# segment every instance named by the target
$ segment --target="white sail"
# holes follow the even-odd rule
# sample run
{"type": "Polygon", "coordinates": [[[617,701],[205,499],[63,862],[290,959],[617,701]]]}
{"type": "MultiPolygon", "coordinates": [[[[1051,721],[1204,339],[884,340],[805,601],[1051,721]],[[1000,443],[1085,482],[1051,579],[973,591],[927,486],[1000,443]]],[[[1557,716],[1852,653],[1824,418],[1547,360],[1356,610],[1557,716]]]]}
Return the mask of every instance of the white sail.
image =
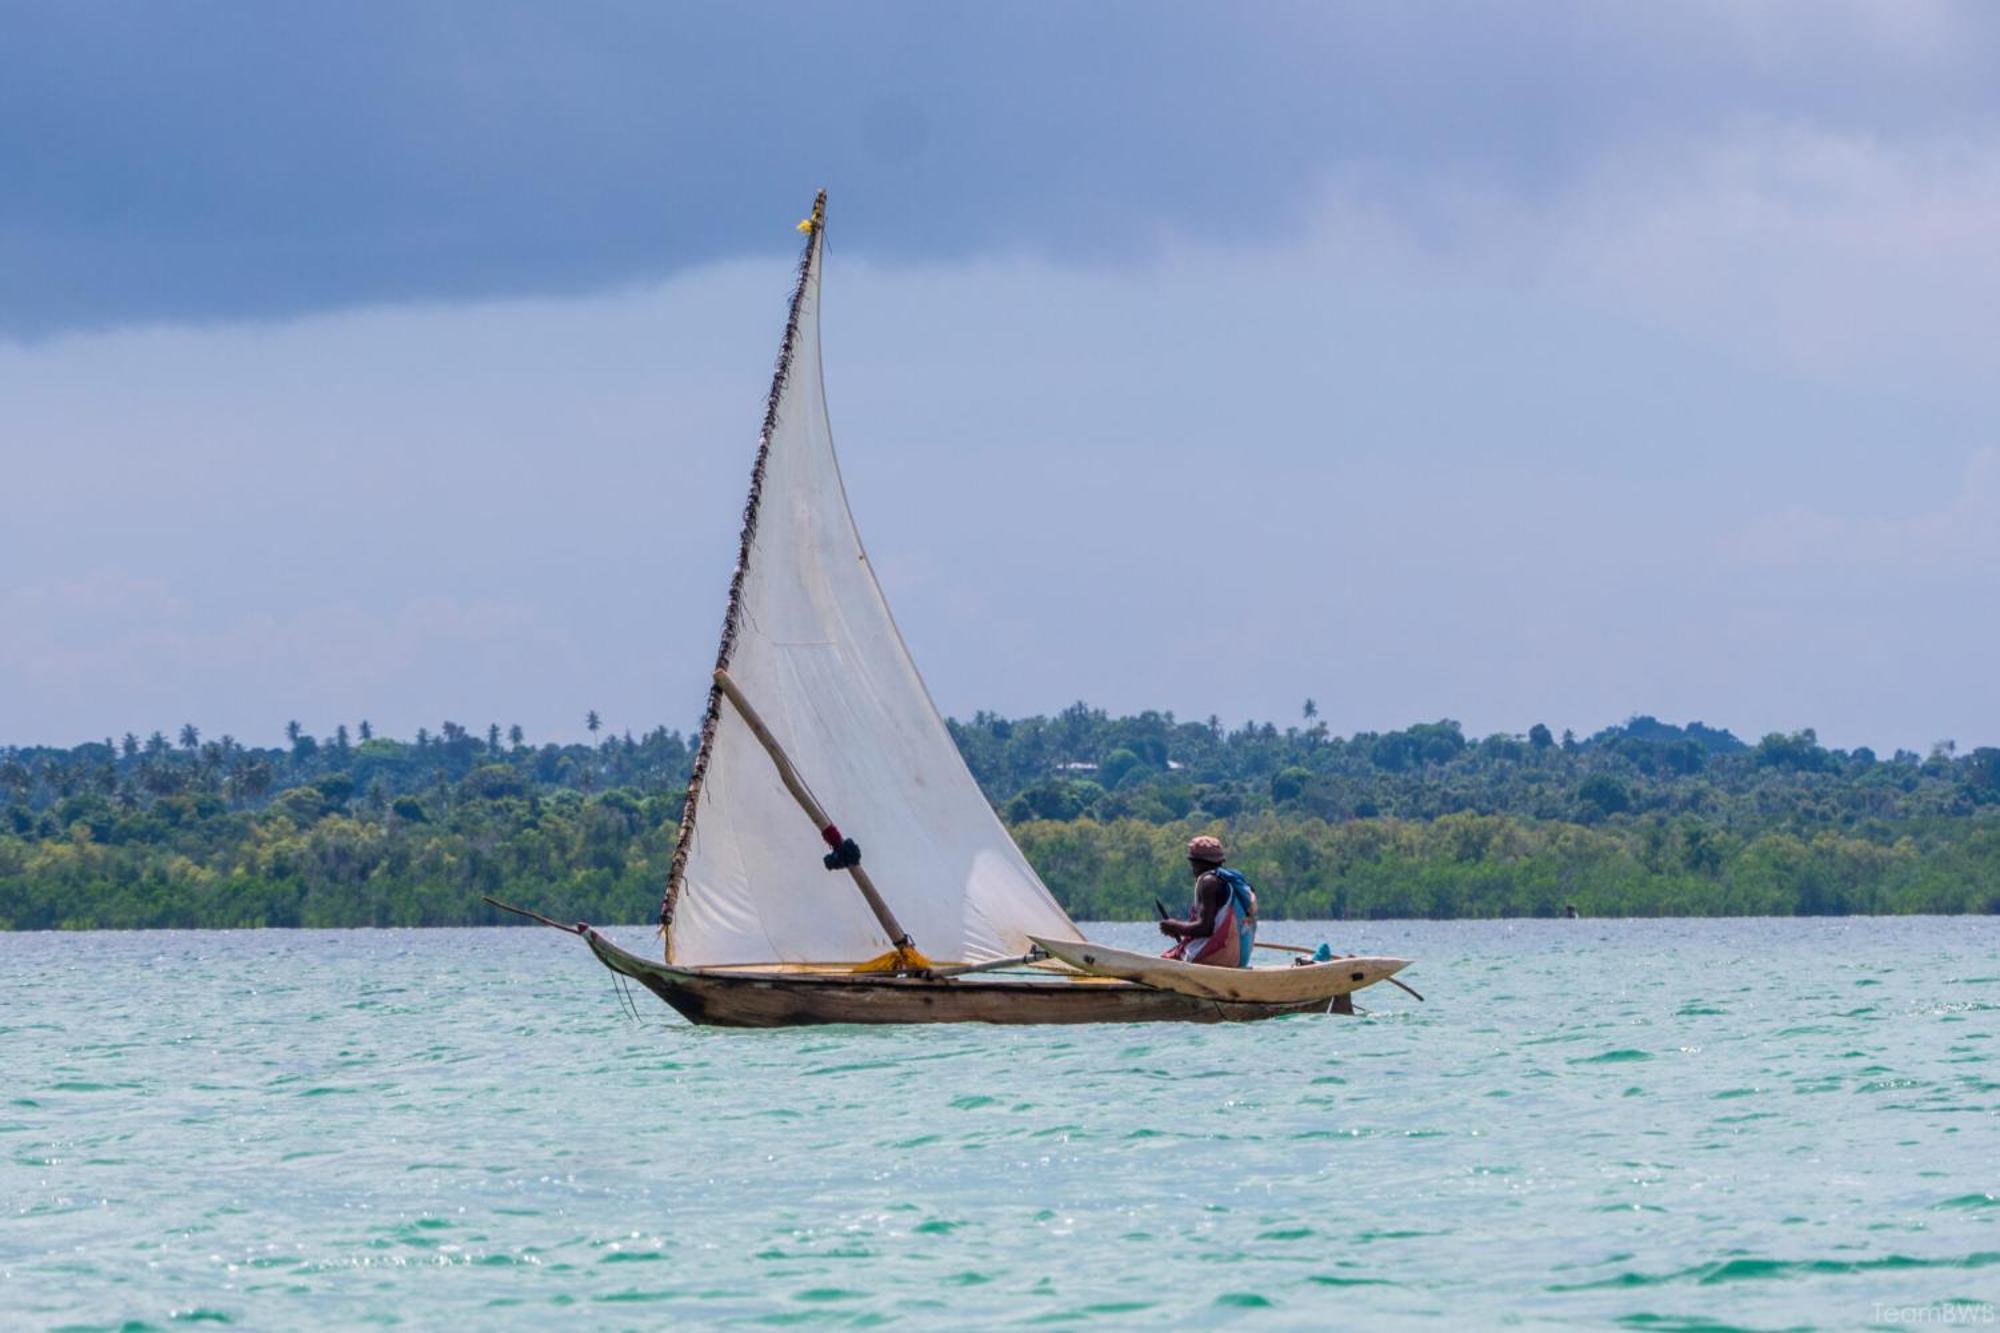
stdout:
{"type": "MultiPolygon", "coordinates": [[[[746,538],[720,660],[843,834],[858,841],[871,878],[918,949],[933,960],[981,961],[1028,952],[1030,936],[1081,938],[998,820],[965,766],[897,630],[848,508],[825,407],[818,324],[823,214],[816,206],[746,519],[746,538]]],[[[821,835],[781,783],[771,758],[734,708],[713,702],[665,909],[668,961],[684,965],[866,960],[892,945],[848,875],[824,868],[821,835]]]]}

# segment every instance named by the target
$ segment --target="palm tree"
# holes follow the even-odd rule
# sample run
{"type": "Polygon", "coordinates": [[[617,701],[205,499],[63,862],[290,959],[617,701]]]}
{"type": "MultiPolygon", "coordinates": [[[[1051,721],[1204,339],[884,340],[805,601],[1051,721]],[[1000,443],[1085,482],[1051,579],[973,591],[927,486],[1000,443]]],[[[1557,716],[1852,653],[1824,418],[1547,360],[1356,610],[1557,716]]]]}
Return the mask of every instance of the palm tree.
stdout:
{"type": "Polygon", "coordinates": [[[508,733],[508,737],[511,747],[517,750],[522,747],[524,739],[524,729],[517,723],[510,726],[508,733]]]}
{"type": "Polygon", "coordinates": [[[191,723],[185,723],[179,733],[179,743],[182,749],[192,752],[199,748],[200,736],[198,729],[191,723]]]}
{"type": "Polygon", "coordinates": [[[594,739],[601,728],[602,724],[599,714],[594,710],[587,711],[586,726],[594,739]]]}
{"type": "Polygon", "coordinates": [[[139,752],[140,744],[135,734],[128,731],[124,736],[120,748],[125,758],[129,759],[136,758],[139,752]]]}
{"type": "Polygon", "coordinates": [[[253,800],[269,792],[274,780],[274,775],[270,766],[266,761],[260,759],[252,762],[243,770],[243,781],[244,789],[253,800]]]}
{"type": "Polygon", "coordinates": [[[214,789],[223,770],[227,756],[226,746],[216,741],[210,741],[202,745],[199,754],[199,765],[204,787],[214,789]]]}
{"type": "Polygon", "coordinates": [[[358,735],[360,740],[365,743],[373,738],[373,731],[371,723],[364,718],[358,725],[358,735]]]}
{"type": "Polygon", "coordinates": [[[295,720],[290,720],[285,727],[285,734],[289,744],[296,748],[302,732],[301,724],[295,720]]]}

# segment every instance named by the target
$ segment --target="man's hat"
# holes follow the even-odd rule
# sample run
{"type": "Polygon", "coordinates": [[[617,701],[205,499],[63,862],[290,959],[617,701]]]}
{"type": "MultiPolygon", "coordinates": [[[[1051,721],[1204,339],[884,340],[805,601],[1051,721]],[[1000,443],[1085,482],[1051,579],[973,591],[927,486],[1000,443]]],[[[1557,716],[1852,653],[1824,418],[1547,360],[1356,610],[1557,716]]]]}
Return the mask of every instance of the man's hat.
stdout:
{"type": "Polygon", "coordinates": [[[1191,839],[1187,846],[1187,856],[1191,860],[1220,866],[1226,858],[1223,845],[1217,837],[1202,835],[1191,839]]]}

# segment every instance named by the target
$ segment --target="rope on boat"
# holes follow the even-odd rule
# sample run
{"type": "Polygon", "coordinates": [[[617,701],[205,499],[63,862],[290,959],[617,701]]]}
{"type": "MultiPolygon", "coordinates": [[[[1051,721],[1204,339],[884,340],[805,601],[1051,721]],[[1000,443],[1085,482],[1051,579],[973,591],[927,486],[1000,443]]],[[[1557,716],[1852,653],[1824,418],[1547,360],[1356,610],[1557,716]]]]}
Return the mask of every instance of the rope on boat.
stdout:
{"type": "MultiPolygon", "coordinates": [[[[592,931],[587,923],[566,924],[530,910],[509,904],[491,897],[482,895],[482,900],[497,909],[529,919],[543,925],[580,936],[587,936],[592,931]]],[[[635,1024],[644,1024],[624,974],[612,968],[611,973],[614,983],[614,990],[620,1001],[621,1013],[629,1016],[635,1024]]]]}
{"type": "MultiPolygon", "coordinates": [[[[587,923],[566,924],[530,910],[509,904],[491,897],[482,895],[482,900],[497,909],[526,918],[549,927],[580,936],[587,936],[592,931],[587,923]]],[[[610,971],[614,982],[614,990],[620,1001],[621,1012],[629,1016],[635,1024],[643,1025],[643,1021],[624,975],[614,969],[610,971]]]]}
{"type": "Polygon", "coordinates": [[[614,981],[614,987],[621,1000],[621,1010],[630,1017],[635,1024],[644,1025],[634,1000],[629,991],[629,987],[623,974],[613,970],[611,974],[614,981]]]}

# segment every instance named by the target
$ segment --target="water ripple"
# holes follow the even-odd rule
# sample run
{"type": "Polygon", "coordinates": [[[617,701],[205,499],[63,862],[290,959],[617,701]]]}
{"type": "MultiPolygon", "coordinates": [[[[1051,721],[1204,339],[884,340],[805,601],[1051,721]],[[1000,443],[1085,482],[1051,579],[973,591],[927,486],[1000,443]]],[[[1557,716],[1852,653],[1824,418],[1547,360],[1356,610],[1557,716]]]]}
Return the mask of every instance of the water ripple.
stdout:
{"type": "MultiPolygon", "coordinates": [[[[2000,922],[1949,921],[1342,923],[1352,948],[1414,954],[1428,1003],[1371,995],[1372,1018],[1303,1017],[1259,1026],[740,1031],[688,1028],[646,997],[636,1026],[574,940],[525,930],[0,936],[0,1096],[0,1327],[345,1326],[370,1323],[536,1329],[556,1318],[630,1327],[726,1323],[1313,1327],[1522,1324],[1653,1328],[1856,1326],[1874,1312],[1990,1293],[2000,1266],[2000,1028],[2000,922]]],[[[1109,927],[1104,938],[1141,943],[1145,927],[1109,927]]]]}

